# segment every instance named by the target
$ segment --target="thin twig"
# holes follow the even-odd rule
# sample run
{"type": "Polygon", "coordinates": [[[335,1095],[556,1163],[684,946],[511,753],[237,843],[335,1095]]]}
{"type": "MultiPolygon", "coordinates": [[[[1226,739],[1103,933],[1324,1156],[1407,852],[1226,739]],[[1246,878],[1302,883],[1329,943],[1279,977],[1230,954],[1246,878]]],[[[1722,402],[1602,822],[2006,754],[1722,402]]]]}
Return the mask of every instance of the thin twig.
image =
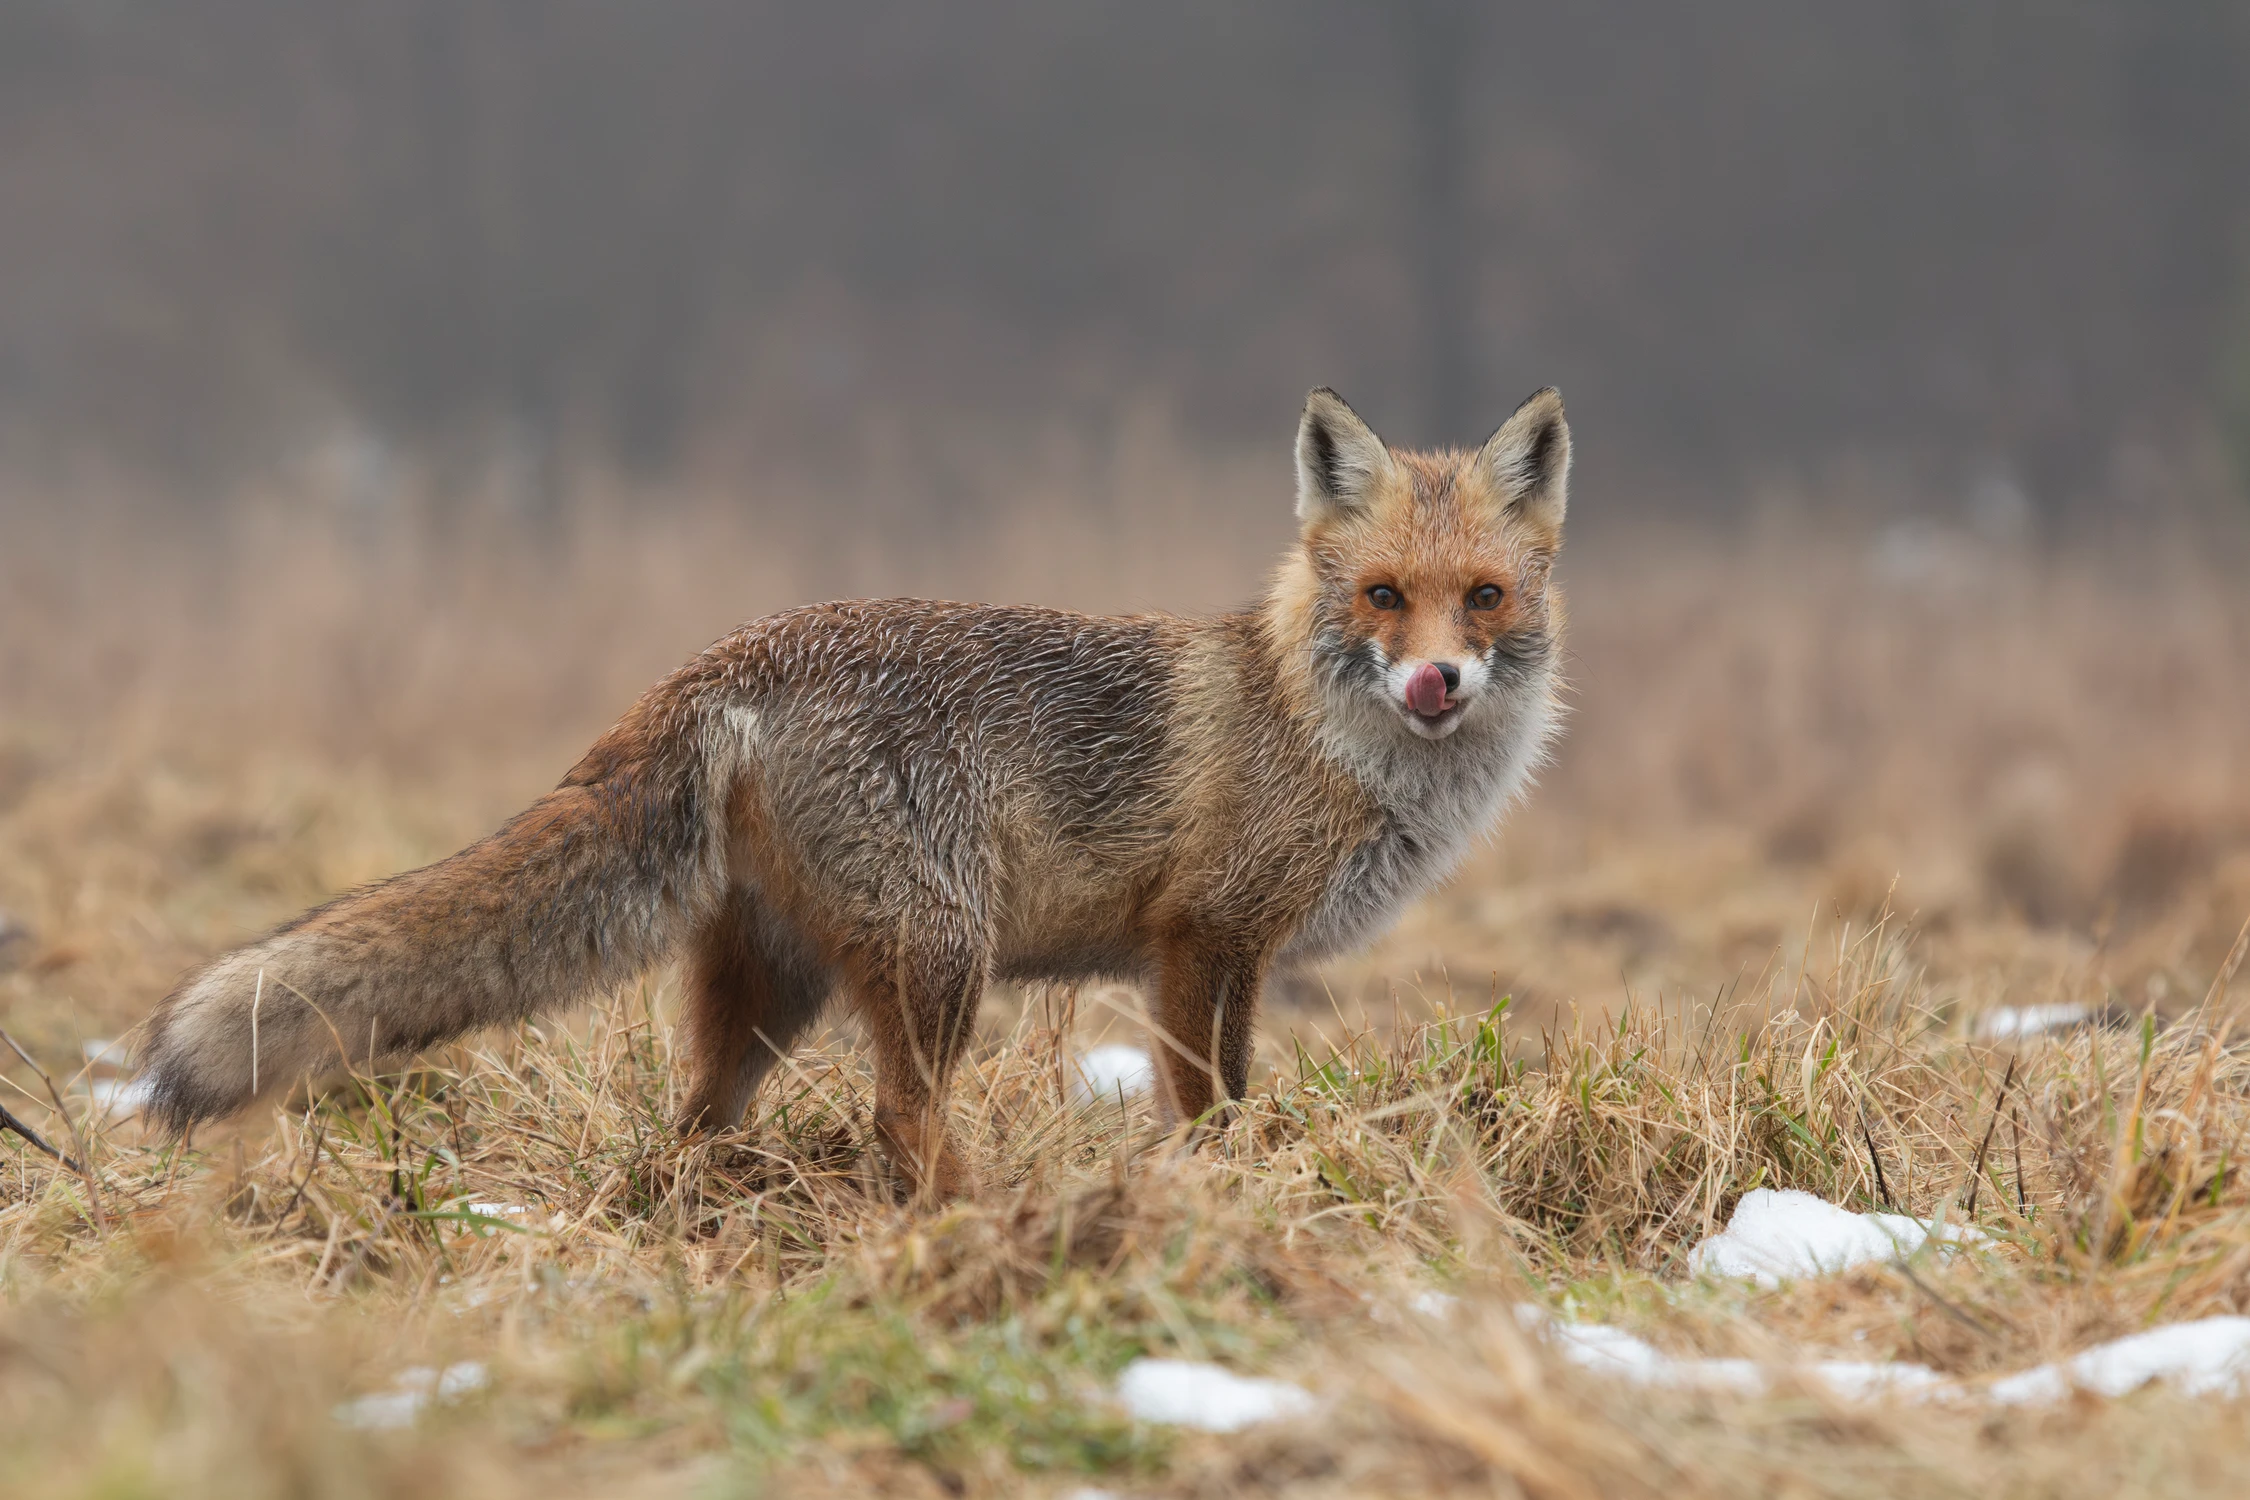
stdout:
{"type": "Polygon", "coordinates": [[[1875,1145],[1863,1101],[1855,1095],[1854,1102],[1859,1115],[1880,1198],[1885,1207],[1895,1211],[1896,1205],[1888,1188],[1879,1154],[1875,1145]]]}
{"type": "Polygon", "coordinates": [[[2246,917],[2244,924],[2215,977],[2203,1003],[2204,1008],[2208,1008],[2221,998],[2250,951],[2250,917],[2246,917]]]}
{"type": "Polygon", "coordinates": [[[1901,1260],[1895,1266],[1910,1284],[1950,1318],[1986,1339],[1998,1339],[1998,1331],[1989,1326],[1924,1281],[1907,1261],[1901,1260]]]}
{"type": "Polygon", "coordinates": [[[303,1180],[298,1183],[291,1197],[275,1221],[277,1225],[286,1221],[302,1198],[317,1170],[318,1160],[329,1122],[329,1115],[324,1111],[320,1117],[319,1127],[314,1138],[307,1171],[303,1180]]]}
{"type": "Polygon", "coordinates": [[[342,1292],[366,1262],[379,1239],[387,1229],[389,1222],[396,1210],[386,1201],[381,1207],[380,1216],[364,1238],[355,1246],[350,1260],[329,1282],[330,1290],[342,1292]]]}
{"type": "Polygon", "coordinates": [[[0,1039],[40,1077],[53,1103],[54,1110],[70,1130],[79,1153],[79,1160],[72,1164],[86,1187],[89,1197],[90,1216],[97,1232],[106,1232],[107,1222],[85,1135],[64,1104],[59,1091],[48,1073],[1,1027],[0,1039]]]}
{"type": "Polygon", "coordinates": [[[2015,1177],[2019,1204],[2019,1212],[2027,1221],[2029,1217],[2021,1154],[2021,1126],[2020,1109],[2011,1111],[2015,1177]]]}
{"type": "Polygon", "coordinates": [[[0,1040],[5,1042],[27,1066],[44,1078],[44,1070],[30,1056],[4,1029],[0,1029],[0,1040]]]}
{"type": "Polygon", "coordinates": [[[68,1156],[58,1151],[46,1142],[34,1131],[4,1106],[0,1104],[0,1130],[11,1131],[20,1136],[34,1147],[52,1158],[74,1173],[81,1171],[78,1163],[68,1156]]]}
{"type": "Polygon", "coordinates": [[[265,971],[263,967],[258,970],[250,1016],[251,1046],[251,1094],[253,1098],[259,1093],[259,1019],[265,971]]]}
{"type": "Polygon", "coordinates": [[[1964,1210],[1964,1220],[1973,1220],[1981,1179],[1983,1164],[2009,1092],[2019,1059],[2011,1057],[2001,1088],[1996,1098],[1992,1116],[1976,1157],[1970,1179],[1970,1192],[1964,1210]]]}

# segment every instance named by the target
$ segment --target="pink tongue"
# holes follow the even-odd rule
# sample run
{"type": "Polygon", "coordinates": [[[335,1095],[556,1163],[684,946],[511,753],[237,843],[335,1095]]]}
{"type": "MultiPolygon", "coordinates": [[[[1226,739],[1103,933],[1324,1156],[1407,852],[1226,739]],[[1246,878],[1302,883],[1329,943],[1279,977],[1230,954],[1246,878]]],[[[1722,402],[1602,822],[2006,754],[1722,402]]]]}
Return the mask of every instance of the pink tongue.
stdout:
{"type": "Polygon", "coordinates": [[[1413,712],[1425,718],[1437,718],[1445,709],[1446,684],[1438,667],[1433,664],[1424,664],[1410,678],[1405,689],[1406,704],[1413,712]]]}

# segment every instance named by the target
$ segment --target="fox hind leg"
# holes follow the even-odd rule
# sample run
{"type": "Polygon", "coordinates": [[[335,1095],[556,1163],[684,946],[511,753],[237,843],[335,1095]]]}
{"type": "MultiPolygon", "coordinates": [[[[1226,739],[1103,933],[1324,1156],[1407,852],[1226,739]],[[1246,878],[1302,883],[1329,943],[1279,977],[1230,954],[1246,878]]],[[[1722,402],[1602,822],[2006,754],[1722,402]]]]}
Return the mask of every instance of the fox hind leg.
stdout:
{"type": "Polygon", "coordinates": [[[918,1198],[947,1200],[974,1190],[974,1178],[947,1134],[943,1119],[946,1087],[971,1035],[986,979],[987,960],[981,945],[951,930],[955,923],[904,923],[896,952],[868,955],[855,968],[855,996],[872,1039],[876,1066],[875,1128],[892,1163],[918,1198]]]}
{"type": "Polygon", "coordinates": [[[683,1134],[731,1128],[740,1121],[765,1074],[777,1064],[818,1013],[829,992],[828,976],[761,912],[752,893],[736,887],[696,934],[690,955],[684,1021],[691,1061],[690,1090],[676,1122],[683,1134]]]}

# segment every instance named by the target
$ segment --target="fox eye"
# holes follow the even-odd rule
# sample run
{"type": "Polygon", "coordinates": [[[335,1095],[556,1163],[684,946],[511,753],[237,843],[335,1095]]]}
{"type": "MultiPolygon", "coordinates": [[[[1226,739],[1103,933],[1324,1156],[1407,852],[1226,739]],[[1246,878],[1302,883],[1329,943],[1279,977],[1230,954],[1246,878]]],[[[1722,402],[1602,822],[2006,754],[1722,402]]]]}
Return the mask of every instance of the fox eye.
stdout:
{"type": "Polygon", "coordinates": [[[1403,605],[1403,598],[1397,590],[1387,585],[1374,585],[1367,590],[1367,599],[1377,610],[1390,611],[1398,609],[1403,605]]]}
{"type": "Polygon", "coordinates": [[[1478,587],[1471,591],[1468,597],[1468,602],[1471,608],[1482,611],[1497,608],[1503,597],[1502,589],[1495,585],[1487,584],[1478,587]]]}

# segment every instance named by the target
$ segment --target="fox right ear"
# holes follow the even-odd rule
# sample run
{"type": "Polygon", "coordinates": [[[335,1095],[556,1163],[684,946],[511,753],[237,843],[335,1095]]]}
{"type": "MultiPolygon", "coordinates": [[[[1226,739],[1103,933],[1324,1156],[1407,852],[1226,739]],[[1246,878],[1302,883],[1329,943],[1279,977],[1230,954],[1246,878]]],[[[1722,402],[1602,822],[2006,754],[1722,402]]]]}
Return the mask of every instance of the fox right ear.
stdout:
{"type": "Polygon", "coordinates": [[[1313,390],[1306,400],[1296,440],[1297,493],[1296,514],[1303,525],[1342,518],[1371,504],[1377,482],[1390,470],[1392,459],[1384,443],[1336,393],[1324,387],[1313,390]]]}

